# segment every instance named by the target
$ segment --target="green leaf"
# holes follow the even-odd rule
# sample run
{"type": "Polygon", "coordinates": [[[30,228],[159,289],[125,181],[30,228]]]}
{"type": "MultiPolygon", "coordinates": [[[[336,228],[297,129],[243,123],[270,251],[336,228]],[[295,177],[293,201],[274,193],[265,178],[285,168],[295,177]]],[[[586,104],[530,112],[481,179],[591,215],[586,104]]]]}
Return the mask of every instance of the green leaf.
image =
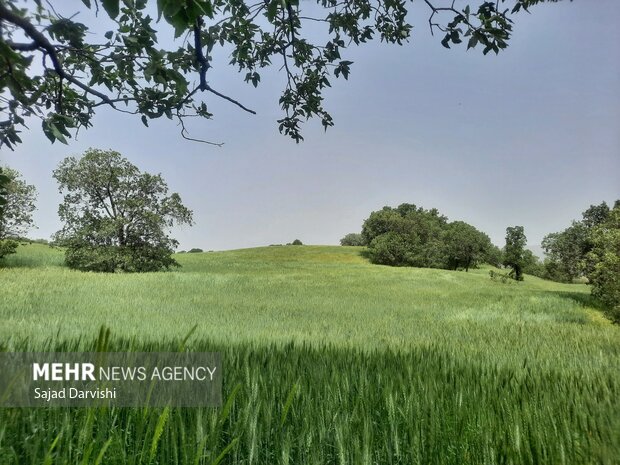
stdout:
{"type": "Polygon", "coordinates": [[[279,0],[272,0],[270,4],[268,5],[267,10],[267,17],[270,22],[273,22],[277,14],[278,8],[280,3],[279,0]]]}
{"type": "Polygon", "coordinates": [[[477,35],[474,35],[469,39],[467,49],[473,48],[477,45],[479,40],[478,39],[477,35]]]}
{"type": "Polygon", "coordinates": [[[167,2],[167,0],[157,0],[157,13],[158,11],[157,21],[160,21],[164,10],[166,6],[167,2]]]}
{"type": "Polygon", "coordinates": [[[103,35],[107,38],[105,39],[111,40],[111,39],[113,35],[113,31],[108,31],[103,35]]]}
{"type": "Polygon", "coordinates": [[[154,431],[150,449],[149,460],[150,463],[153,462],[161,436],[163,432],[166,423],[168,419],[170,409],[168,405],[163,411],[159,418],[154,431]]]}
{"type": "Polygon", "coordinates": [[[119,0],[102,0],[102,3],[103,7],[109,16],[113,19],[119,14],[119,0]]]}
{"type": "Polygon", "coordinates": [[[94,465],[99,465],[102,463],[103,457],[106,451],[112,442],[112,438],[109,438],[104,444],[97,457],[95,463],[94,461],[94,465]]]}
{"type": "Polygon", "coordinates": [[[221,462],[229,452],[229,451],[235,447],[238,441],[238,438],[235,438],[220,454],[211,464],[212,465],[219,465],[221,462]]]}
{"type": "Polygon", "coordinates": [[[281,417],[280,423],[280,427],[283,427],[290,409],[298,389],[298,385],[299,384],[295,383],[290,390],[284,405],[283,410],[281,417]]]}

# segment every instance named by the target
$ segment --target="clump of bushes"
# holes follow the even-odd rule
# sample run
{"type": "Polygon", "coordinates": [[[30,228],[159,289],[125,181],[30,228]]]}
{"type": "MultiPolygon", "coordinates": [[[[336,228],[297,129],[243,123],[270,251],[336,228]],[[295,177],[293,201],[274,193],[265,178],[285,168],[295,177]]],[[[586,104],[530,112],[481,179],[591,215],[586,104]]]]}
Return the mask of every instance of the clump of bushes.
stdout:
{"type": "Polygon", "coordinates": [[[382,210],[372,212],[363,225],[361,237],[363,243],[368,245],[368,255],[372,263],[396,266],[408,266],[467,270],[485,261],[497,261],[497,248],[493,246],[488,236],[470,225],[462,221],[448,222],[447,218],[439,213],[437,209],[426,210],[413,204],[402,204],[395,208],[385,206],[382,210]]]}
{"type": "Polygon", "coordinates": [[[203,253],[203,249],[199,248],[193,248],[187,251],[189,252],[186,253],[203,253]]]}
{"type": "Polygon", "coordinates": [[[514,277],[512,272],[508,273],[504,273],[492,270],[490,270],[489,273],[490,279],[495,282],[500,282],[504,284],[510,284],[515,281],[514,277]]]}
{"type": "Polygon", "coordinates": [[[365,246],[367,245],[362,234],[356,233],[349,233],[343,237],[340,241],[340,246],[365,246]]]}

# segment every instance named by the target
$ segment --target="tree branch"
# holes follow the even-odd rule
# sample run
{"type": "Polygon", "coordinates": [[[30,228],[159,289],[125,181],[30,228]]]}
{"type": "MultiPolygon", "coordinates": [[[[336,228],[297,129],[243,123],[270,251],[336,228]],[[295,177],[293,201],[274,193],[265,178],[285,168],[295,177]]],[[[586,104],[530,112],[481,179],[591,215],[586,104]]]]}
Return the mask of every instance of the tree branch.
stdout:
{"type": "Polygon", "coordinates": [[[196,59],[199,65],[200,87],[201,90],[206,90],[208,86],[206,80],[206,73],[210,67],[210,65],[204,54],[202,50],[201,31],[201,24],[202,20],[200,17],[196,19],[194,26],[194,43],[196,59]]]}
{"type": "Polygon", "coordinates": [[[0,19],[5,20],[20,28],[32,39],[37,46],[49,55],[56,73],[62,78],[72,83],[86,92],[97,97],[114,108],[114,104],[108,96],[86,85],[77,79],[65,72],[63,68],[55,48],[43,34],[36,29],[34,25],[24,18],[10,11],[4,4],[0,2],[0,19]]]}
{"type": "MultiPolygon", "coordinates": [[[[246,111],[252,114],[256,114],[256,112],[246,107],[238,101],[215,90],[209,86],[206,80],[206,73],[210,67],[210,65],[202,50],[201,29],[201,18],[198,18],[195,23],[193,32],[194,34],[194,43],[196,59],[199,65],[200,84],[199,89],[202,91],[208,91],[236,105],[246,111]]],[[[198,89],[194,89],[186,98],[185,101],[189,99],[196,91],[198,89]]]]}
{"type": "Polygon", "coordinates": [[[16,43],[8,41],[5,43],[12,49],[18,51],[33,51],[39,48],[39,46],[36,42],[28,43],[16,43]]]}
{"type": "Polygon", "coordinates": [[[253,110],[246,107],[242,104],[236,100],[221,93],[215,90],[208,85],[206,85],[206,90],[236,105],[245,111],[255,115],[256,111],[253,110]]]}

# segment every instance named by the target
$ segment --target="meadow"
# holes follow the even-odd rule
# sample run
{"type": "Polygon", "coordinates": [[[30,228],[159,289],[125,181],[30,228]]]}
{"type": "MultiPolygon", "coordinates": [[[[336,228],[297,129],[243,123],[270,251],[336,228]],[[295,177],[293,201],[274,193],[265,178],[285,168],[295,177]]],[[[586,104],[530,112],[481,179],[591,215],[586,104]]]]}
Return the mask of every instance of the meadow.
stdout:
{"type": "Polygon", "coordinates": [[[23,246],[0,267],[0,349],[9,351],[92,350],[104,339],[108,351],[177,350],[190,329],[197,327],[185,344],[187,350],[216,350],[223,353],[225,405],[216,409],[0,409],[0,464],[187,464],[617,464],[620,451],[620,329],[605,319],[584,284],[558,284],[527,276],[523,283],[506,284],[489,279],[489,267],[463,272],[370,265],[356,247],[299,246],[271,247],[175,256],[183,267],[170,272],[108,275],[70,271],[62,266],[62,251],[38,244],[23,246]]]}

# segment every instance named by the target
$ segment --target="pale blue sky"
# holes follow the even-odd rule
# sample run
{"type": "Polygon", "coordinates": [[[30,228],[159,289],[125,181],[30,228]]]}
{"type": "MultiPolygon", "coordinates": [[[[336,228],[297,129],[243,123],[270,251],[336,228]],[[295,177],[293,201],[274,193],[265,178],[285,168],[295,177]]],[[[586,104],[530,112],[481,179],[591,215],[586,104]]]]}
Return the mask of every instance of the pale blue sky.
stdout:
{"type": "Polygon", "coordinates": [[[17,169],[40,190],[33,237],[48,237],[60,227],[56,213],[61,199],[50,173],[65,156],[80,154],[89,147],[118,150],[144,171],[161,172],[172,190],[180,193],[186,205],[194,211],[195,227],[174,230],[183,250],[193,247],[218,250],[289,242],[296,238],[310,244],[335,244],[348,232],[358,232],[370,211],[405,202],[438,209],[452,220],[464,220],[487,232],[498,246],[503,245],[506,226],[524,225],[530,248],[537,252],[543,235],[564,228],[591,204],[620,198],[620,3],[616,0],[592,0],[543,5],[517,17],[510,46],[496,57],[461,48],[446,51],[428,31],[427,12],[418,0],[412,10],[414,29],[411,42],[402,47],[374,44],[350,50],[346,58],[355,61],[349,81],[334,80],[325,102],[336,124],[324,134],[317,121],[305,125],[305,142],[298,145],[278,133],[276,120],[280,117],[277,101],[284,76],[275,72],[265,73],[258,90],[241,82],[243,76],[227,69],[225,56],[209,72],[210,84],[256,110],[259,116],[252,116],[212,96],[205,96],[216,120],[191,123],[192,135],[226,143],[221,149],[182,140],[174,121],[161,120],[144,129],[138,118],[101,108],[93,128],[82,132],[69,145],[49,144],[38,127],[23,136],[24,142],[14,153],[2,148],[1,162],[17,169]]]}

